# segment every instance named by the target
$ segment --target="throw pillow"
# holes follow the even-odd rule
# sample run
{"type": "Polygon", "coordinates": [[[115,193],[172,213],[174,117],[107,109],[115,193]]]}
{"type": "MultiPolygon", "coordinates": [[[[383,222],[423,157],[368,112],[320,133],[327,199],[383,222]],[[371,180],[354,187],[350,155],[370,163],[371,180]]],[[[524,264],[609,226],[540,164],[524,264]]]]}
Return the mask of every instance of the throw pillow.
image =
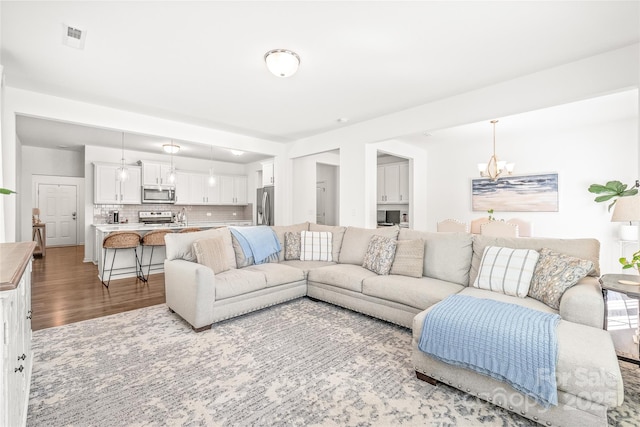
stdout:
{"type": "Polygon", "coordinates": [[[300,260],[307,261],[332,261],[332,232],[321,232],[301,231],[301,241],[300,260]]]}
{"type": "Polygon", "coordinates": [[[532,279],[539,257],[539,253],[531,249],[515,249],[503,247],[491,246],[487,246],[484,251],[476,280],[474,281],[473,286],[477,288],[483,289],[523,298],[528,294],[532,279]]]}
{"type": "Polygon", "coordinates": [[[231,269],[225,255],[225,243],[223,237],[219,236],[214,238],[197,240],[193,244],[193,250],[196,256],[197,262],[210,268],[217,274],[231,269]]]}
{"type": "Polygon", "coordinates": [[[299,260],[301,253],[301,232],[284,232],[285,244],[285,260],[299,260]]]}
{"type": "Polygon", "coordinates": [[[529,296],[536,299],[557,310],[559,309],[561,297],[566,290],[588,275],[593,268],[593,262],[563,254],[554,252],[547,248],[543,248],[540,252],[540,258],[536,267],[529,292],[529,296]]]}
{"type": "Polygon", "coordinates": [[[254,257],[252,256],[246,257],[242,248],[236,237],[232,233],[231,235],[232,245],[235,255],[237,268],[241,268],[249,266],[254,264],[254,257]]]}
{"type": "Polygon", "coordinates": [[[390,274],[401,275],[419,278],[423,276],[424,248],[424,242],[421,238],[414,240],[397,240],[396,245],[395,256],[390,270],[390,274]]]}
{"type": "Polygon", "coordinates": [[[381,236],[375,235],[370,238],[368,247],[364,257],[363,267],[380,275],[388,275],[390,271],[394,258],[397,244],[396,240],[381,236]]]}

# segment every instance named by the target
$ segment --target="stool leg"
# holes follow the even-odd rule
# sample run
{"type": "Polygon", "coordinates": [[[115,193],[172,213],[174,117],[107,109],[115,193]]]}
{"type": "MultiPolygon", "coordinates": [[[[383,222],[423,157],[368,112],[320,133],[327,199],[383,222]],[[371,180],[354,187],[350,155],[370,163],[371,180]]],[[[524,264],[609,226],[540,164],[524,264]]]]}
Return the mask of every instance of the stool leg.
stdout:
{"type": "Polygon", "coordinates": [[[138,279],[144,282],[146,281],[144,277],[143,268],[142,261],[143,263],[144,249],[144,245],[142,245],[141,248],[141,254],[139,259],[138,260],[137,252],[137,248],[134,248],[134,249],[136,256],[136,274],[138,279]]]}
{"type": "Polygon", "coordinates": [[[150,258],[148,268],[147,274],[145,280],[146,283],[148,280],[149,274],[150,276],[150,271],[152,263],[153,254],[154,250],[154,246],[151,246],[152,249],[151,250],[150,258]]]}
{"type": "MultiPolygon", "coordinates": [[[[112,273],[113,267],[117,252],[117,248],[114,248],[114,254],[112,260],[111,267],[109,271],[109,275],[107,283],[105,284],[104,280],[105,262],[103,262],[103,269],[102,276],[101,280],[103,285],[108,288],[109,288],[110,280],[112,273]]],[[[107,250],[105,247],[105,260],[106,262],[106,258],[107,250]]]]}

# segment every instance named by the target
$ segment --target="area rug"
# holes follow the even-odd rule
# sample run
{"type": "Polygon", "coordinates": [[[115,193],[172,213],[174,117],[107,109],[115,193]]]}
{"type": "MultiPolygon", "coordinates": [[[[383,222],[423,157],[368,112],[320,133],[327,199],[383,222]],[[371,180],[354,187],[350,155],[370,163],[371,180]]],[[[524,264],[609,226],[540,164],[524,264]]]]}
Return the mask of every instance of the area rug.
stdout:
{"type": "MultiPolygon", "coordinates": [[[[27,426],[249,426],[253,425],[322,426],[369,426],[413,425],[464,426],[532,426],[532,422],[444,385],[435,387],[416,379],[411,362],[411,334],[409,330],[324,303],[303,298],[217,324],[209,331],[194,334],[187,323],[161,305],[33,332],[34,365],[27,426]]],[[[640,416],[637,371],[635,366],[625,364],[623,368],[628,399],[622,407],[610,414],[612,425],[635,425],[640,416]]]]}

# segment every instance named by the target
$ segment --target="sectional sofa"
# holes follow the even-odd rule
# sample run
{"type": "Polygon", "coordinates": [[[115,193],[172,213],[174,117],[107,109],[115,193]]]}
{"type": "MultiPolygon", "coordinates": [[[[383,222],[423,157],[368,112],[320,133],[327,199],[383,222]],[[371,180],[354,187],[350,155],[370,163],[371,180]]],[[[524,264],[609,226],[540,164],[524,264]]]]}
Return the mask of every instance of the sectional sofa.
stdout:
{"type": "Polygon", "coordinates": [[[603,330],[604,302],[599,284],[599,243],[596,239],[495,238],[464,233],[433,233],[395,227],[372,229],[326,226],[309,223],[272,227],[283,250],[269,262],[256,265],[244,255],[227,228],[184,234],[166,235],[165,285],[167,306],[183,318],[197,331],[208,329],[217,322],[303,296],[324,301],[413,329],[413,362],[418,378],[435,384],[441,382],[545,425],[607,425],[606,410],[622,404],[623,392],[621,375],[610,335],[603,330]],[[557,381],[558,405],[547,409],[503,382],[435,359],[418,349],[424,318],[435,305],[454,293],[512,303],[550,313],[558,313],[562,319],[557,327],[558,343],[557,381]],[[564,292],[557,310],[529,296],[523,298],[473,287],[487,246],[539,250],[543,248],[592,262],[589,274],[564,292]],[[323,232],[331,234],[330,261],[307,261],[287,258],[287,238],[304,231],[323,232]],[[380,274],[362,266],[368,261],[374,235],[395,241],[395,255],[389,274],[380,274]],[[213,264],[197,261],[201,254],[198,242],[216,242],[209,250],[213,264]]]}

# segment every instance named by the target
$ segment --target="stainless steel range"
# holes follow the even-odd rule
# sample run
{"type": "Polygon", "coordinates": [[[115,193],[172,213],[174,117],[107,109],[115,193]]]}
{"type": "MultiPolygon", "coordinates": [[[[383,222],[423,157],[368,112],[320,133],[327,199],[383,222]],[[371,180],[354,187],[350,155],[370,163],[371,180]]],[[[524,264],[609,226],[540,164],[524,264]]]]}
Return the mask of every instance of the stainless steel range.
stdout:
{"type": "Polygon", "coordinates": [[[146,224],[169,224],[173,222],[173,215],[171,211],[139,211],[139,222],[146,224]]]}

